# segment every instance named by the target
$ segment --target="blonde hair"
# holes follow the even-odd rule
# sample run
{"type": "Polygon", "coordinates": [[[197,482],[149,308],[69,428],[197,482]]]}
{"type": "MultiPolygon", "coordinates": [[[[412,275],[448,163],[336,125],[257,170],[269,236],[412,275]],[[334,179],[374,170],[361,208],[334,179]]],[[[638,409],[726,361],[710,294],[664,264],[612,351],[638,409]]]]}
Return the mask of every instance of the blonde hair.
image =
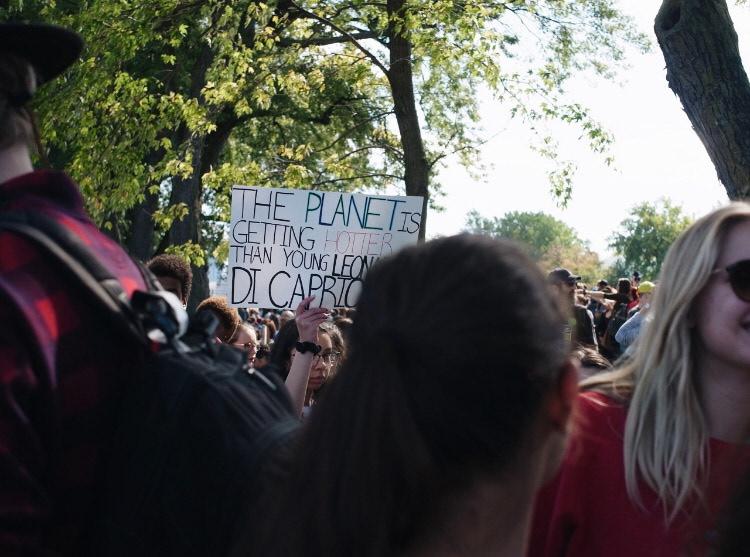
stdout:
{"type": "Polygon", "coordinates": [[[656,493],[662,503],[667,522],[672,521],[694,497],[703,500],[702,484],[709,466],[707,448],[708,432],[696,367],[696,342],[691,313],[695,301],[711,278],[725,237],[730,227],[739,221],[750,219],[750,203],[735,202],[704,216],[687,229],[671,246],[661,269],[660,286],[655,292],[651,309],[652,318],[637,340],[638,346],[632,358],[614,370],[594,376],[582,382],[581,389],[595,389],[628,401],[628,408],[624,437],[624,463],[626,484],[629,497],[637,505],[642,507],[638,484],[641,480],[656,493]]]}
{"type": "Polygon", "coordinates": [[[30,99],[35,91],[35,82],[33,70],[25,60],[8,53],[1,53],[0,58],[0,108],[0,149],[4,149],[21,142],[31,147],[35,141],[32,115],[24,105],[26,100],[30,99]]]}

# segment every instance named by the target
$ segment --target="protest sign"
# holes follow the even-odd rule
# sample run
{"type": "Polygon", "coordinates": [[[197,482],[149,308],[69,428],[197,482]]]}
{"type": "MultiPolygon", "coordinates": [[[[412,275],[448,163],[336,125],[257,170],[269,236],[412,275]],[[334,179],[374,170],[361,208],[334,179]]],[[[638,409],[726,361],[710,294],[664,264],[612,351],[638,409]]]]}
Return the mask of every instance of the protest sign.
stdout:
{"type": "Polygon", "coordinates": [[[312,295],[316,296],[313,307],[351,307],[355,305],[365,273],[379,258],[389,255],[402,247],[416,243],[421,223],[422,198],[413,196],[399,197],[331,192],[234,186],[232,190],[232,203],[228,262],[229,302],[234,307],[295,308],[302,298],[312,295]]]}

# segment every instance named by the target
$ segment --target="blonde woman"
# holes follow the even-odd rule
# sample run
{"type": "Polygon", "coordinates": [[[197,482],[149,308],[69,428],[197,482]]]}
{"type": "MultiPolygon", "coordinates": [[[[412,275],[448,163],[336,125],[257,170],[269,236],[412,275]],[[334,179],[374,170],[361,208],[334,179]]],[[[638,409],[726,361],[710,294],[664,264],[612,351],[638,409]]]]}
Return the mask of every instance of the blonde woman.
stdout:
{"type": "Polygon", "coordinates": [[[577,431],[561,471],[552,484],[543,489],[537,502],[529,556],[671,557],[709,554],[716,542],[715,523],[735,480],[740,479],[750,460],[747,429],[750,424],[750,203],[733,203],[702,218],[678,238],[669,251],[662,268],[660,285],[652,302],[653,315],[631,359],[615,370],[591,377],[582,383],[583,394],[579,398],[577,431]]]}

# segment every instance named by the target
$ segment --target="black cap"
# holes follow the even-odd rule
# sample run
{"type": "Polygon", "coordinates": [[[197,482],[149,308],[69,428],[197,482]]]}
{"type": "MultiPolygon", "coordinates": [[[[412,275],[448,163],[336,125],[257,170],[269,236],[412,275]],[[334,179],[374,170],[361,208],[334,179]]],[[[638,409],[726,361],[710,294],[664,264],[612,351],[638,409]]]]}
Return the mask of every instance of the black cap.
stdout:
{"type": "Polygon", "coordinates": [[[46,24],[31,24],[12,22],[14,23],[0,23],[0,52],[10,53],[28,61],[38,74],[39,84],[47,82],[60,74],[77,60],[83,48],[83,40],[79,35],[71,30],[58,26],[46,24]]]}
{"type": "Polygon", "coordinates": [[[597,283],[597,286],[602,287],[607,287],[608,285],[608,281],[603,279],[597,283]]]}
{"type": "Polygon", "coordinates": [[[580,276],[573,275],[568,269],[560,268],[556,268],[548,274],[548,281],[551,283],[556,283],[563,282],[571,284],[581,280],[580,276]]]}

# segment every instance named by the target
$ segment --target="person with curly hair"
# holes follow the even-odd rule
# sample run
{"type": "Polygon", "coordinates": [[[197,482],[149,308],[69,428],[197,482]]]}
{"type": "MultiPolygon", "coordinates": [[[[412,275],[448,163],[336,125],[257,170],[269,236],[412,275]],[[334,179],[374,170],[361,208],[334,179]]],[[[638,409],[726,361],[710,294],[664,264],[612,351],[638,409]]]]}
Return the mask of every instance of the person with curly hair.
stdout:
{"type": "Polygon", "coordinates": [[[179,256],[172,254],[160,254],[151,259],[147,264],[148,269],[154,274],[164,289],[176,295],[180,300],[183,305],[186,305],[190,294],[192,283],[192,272],[189,263],[179,256]]]}
{"type": "Polygon", "coordinates": [[[215,332],[216,337],[220,342],[229,343],[236,334],[242,322],[237,309],[229,306],[226,298],[222,296],[212,296],[202,301],[196,308],[196,314],[203,311],[209,311],[218,319],[219,324],[215,332]]]}

